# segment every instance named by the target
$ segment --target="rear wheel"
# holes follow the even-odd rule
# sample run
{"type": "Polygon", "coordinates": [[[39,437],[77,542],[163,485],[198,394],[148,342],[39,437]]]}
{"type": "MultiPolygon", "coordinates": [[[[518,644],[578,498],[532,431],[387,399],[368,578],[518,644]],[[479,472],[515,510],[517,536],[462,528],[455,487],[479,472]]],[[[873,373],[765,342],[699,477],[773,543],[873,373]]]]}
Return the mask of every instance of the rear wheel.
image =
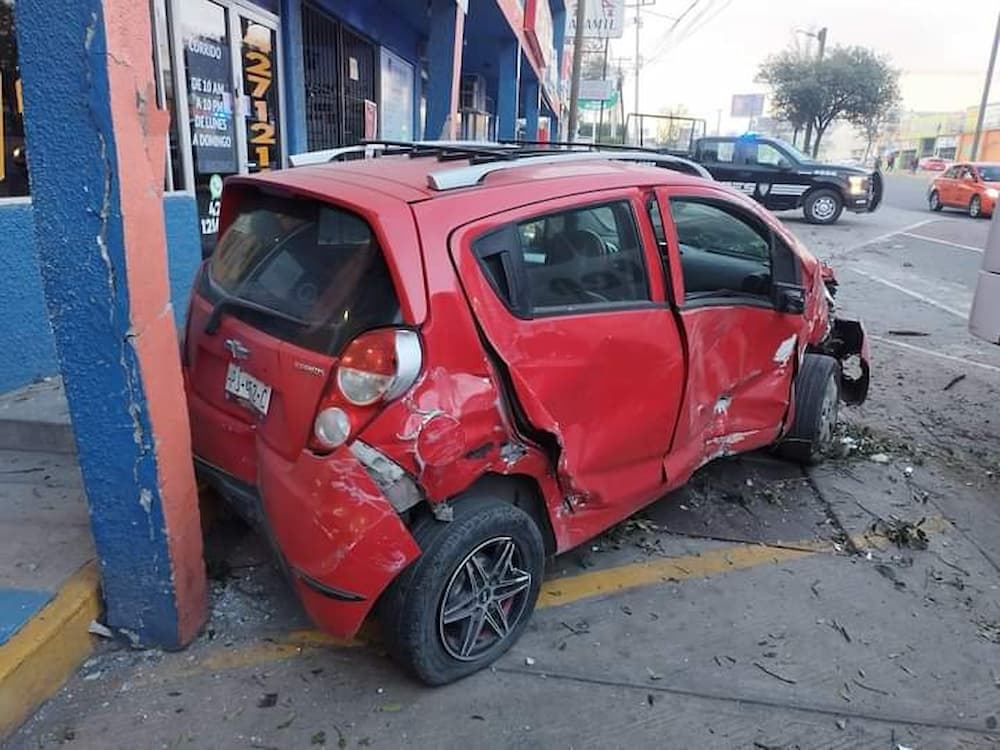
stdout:
{"type": "Polygon", "coordinates": [[[811,223],[818,224],[833,224],[840,218],[844,205],[841,197],[835,190],[823,188],[810,193],[806,196],[803,206],[804,217],[811,223]]]}
{"type": "Polygon", "coordinates": [[[517,507],[492,497],[467,497],[455,501],[453,521],[446,523],[426,517],[412,529],[423,554],[393,582],[380,602],[379,613],[387,648],[393,657],[422,681],[433,686],[449,683],[484,668],[501,656],[520,636],[533,611],[542,580],[545,554],[541,533],[532,519],[517,507]]]}
{"type": "Polygon", "coordinates": [[[969,216],[973,218],[978,218],[982,216],[981,205],[981,200],[978,195],[974,195],[970,201],[968,209],[969,216]]]}
{"type": "Polygon", "coordinates": [[[937,190],[933,190],[930,194],[928,198],[928,202],[930,210],[935,211],[941,211],[943,207],[939,194],[937,190]]]}
{"type": "Polygon", "coordinates": [[[791,429],[776,449],[779,455],[787,459],[802,463],[817,463],[831,450],[839,412],[840,390],[839,364],[833,357],[810,353],[805,355],[802,365],[795,379],[795,418],[791,429]]]}

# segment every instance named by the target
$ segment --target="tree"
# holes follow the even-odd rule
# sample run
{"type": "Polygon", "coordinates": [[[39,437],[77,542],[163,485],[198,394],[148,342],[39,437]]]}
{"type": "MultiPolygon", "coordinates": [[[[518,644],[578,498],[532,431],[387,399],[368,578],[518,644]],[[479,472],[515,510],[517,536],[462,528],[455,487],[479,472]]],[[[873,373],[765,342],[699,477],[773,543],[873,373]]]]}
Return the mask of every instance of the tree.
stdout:
{"type": "Polygon", "coordinates": [[[898,72],[892,68],[887,59],[871,50],[860,47],[837,47],[822,60],[808,59],[793,51],[782,52],[767,59],[759,68],[758,79],[772,87],[772,106],[778,115],[789,121],[796,128],[811,122],[815,131],[815,140],[811,145],[814,158],[818,153],[820,142],[832,122],[838,119],[846,119],[854,125],[876,129],[887,113],[899,101],[898,72]]]}

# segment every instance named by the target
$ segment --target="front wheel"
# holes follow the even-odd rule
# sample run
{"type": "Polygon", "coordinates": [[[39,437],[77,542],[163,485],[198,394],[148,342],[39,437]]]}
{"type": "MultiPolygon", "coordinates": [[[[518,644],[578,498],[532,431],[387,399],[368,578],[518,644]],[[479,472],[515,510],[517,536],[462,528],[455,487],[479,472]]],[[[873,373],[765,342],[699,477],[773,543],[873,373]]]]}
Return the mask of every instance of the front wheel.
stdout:
{"type": "Polygon", "coordinates": [[[979,196],[975,194],[970,201],[968,211],[970,217],[974,218],[978,218],[982,215],[981,206],[981,200],[979,196]]]}
{"type": "Polygon", "coordinates": [[[379,614],[388,652],[400,663],[429,686],[447,684],[486,667],[502,655],[520,637],[534,609],[544,572],[544,543],[535,522],[519,508],[492,497],[466,497],[455,500],[453,521],[446,523],[427,517],[412,530],[423,554],[395,580],[380,601],[379,614]]]}
{"type": "Polygon", "coordinates": [[[803,207],[804,216],[809,223],[826,225],[835,223],[839,218],[843,210],[844,204],[840,195],[832,189],[819,189],[807,195],[803,207]]]}
{"type": "Polygon", "coordinates": [[[929,207],[931,211],[941,211],[943,207],[939,194],[937,190],[933,190],[928,197],[928,201],[929,207]]]}
{"type": "Polygon", "coordinates": [[[776,446],[777,453],[786,459],[802,463],[817,463],[832,449],[834,438],[834,431],[839,417],[840,385],[839,363],[833,357],[807,352],[794,382],[795,413],[793,425],[781,443],[776,446]]]}

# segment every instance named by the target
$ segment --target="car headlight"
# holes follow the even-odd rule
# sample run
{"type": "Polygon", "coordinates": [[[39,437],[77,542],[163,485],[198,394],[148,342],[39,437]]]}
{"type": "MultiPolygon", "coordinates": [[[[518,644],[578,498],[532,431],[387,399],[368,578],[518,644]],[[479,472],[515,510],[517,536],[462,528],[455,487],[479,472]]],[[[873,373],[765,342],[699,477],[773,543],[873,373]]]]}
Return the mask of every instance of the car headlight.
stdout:
{"type": "Polygon", "coordinates": [[[848,179],[849,193],[853,195],[859,195],[864,194],[867,190],[867,177],[861,176],[849,176],[848,179]]]}
{"type": "Polygon", "coordinates": [[[987,188],[985,192],[987,196],[991,199],[996,200],[1000,195],[1000,190],[993,188],[987,188]]]}

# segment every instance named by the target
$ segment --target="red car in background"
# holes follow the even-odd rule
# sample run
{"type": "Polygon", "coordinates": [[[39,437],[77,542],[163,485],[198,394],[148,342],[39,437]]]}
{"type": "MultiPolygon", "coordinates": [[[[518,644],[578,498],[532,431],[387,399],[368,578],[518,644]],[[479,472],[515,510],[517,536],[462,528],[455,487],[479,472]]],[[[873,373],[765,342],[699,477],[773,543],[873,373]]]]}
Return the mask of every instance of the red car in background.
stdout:
{"type": "Polygon", "coordinates": [[[350,637],[376,608],[389,653],[429,685],[450,682],[492,663],[522,634],[538,597],[546,558],[581,544],[687,481],[697,468],[718,457],[771,446],[791,460],[816,461],[832,442],[839,401],[863,401],[868,387],[867,349],[861,324],[833,317],[833,275],[767,211],[749,198],[690,173],[692,164],[676,157],[638,152],[593,153],[391,144],[377,157],[230,178],[224,187],[218,247],[196,278],[183,347],[184,372],[198,472],[271,538],[311,618],[332,635],[350,637]]]}
{"type": "Polygon", "coordinates": [[[918,168],[927,171],[944,171],[952,162],[941,157],[932,156],[921,158],[918,163],[918,168]]]}
{"type": "Polygon", "coordinates": [[[939,211],[946,207],[964,210],[973,218],[992,216],[993,211],[1000,194],[1000,163],[959,163],[954,165],[932,181],[928,188],[928,206],[933,211],[939,211]]]}

